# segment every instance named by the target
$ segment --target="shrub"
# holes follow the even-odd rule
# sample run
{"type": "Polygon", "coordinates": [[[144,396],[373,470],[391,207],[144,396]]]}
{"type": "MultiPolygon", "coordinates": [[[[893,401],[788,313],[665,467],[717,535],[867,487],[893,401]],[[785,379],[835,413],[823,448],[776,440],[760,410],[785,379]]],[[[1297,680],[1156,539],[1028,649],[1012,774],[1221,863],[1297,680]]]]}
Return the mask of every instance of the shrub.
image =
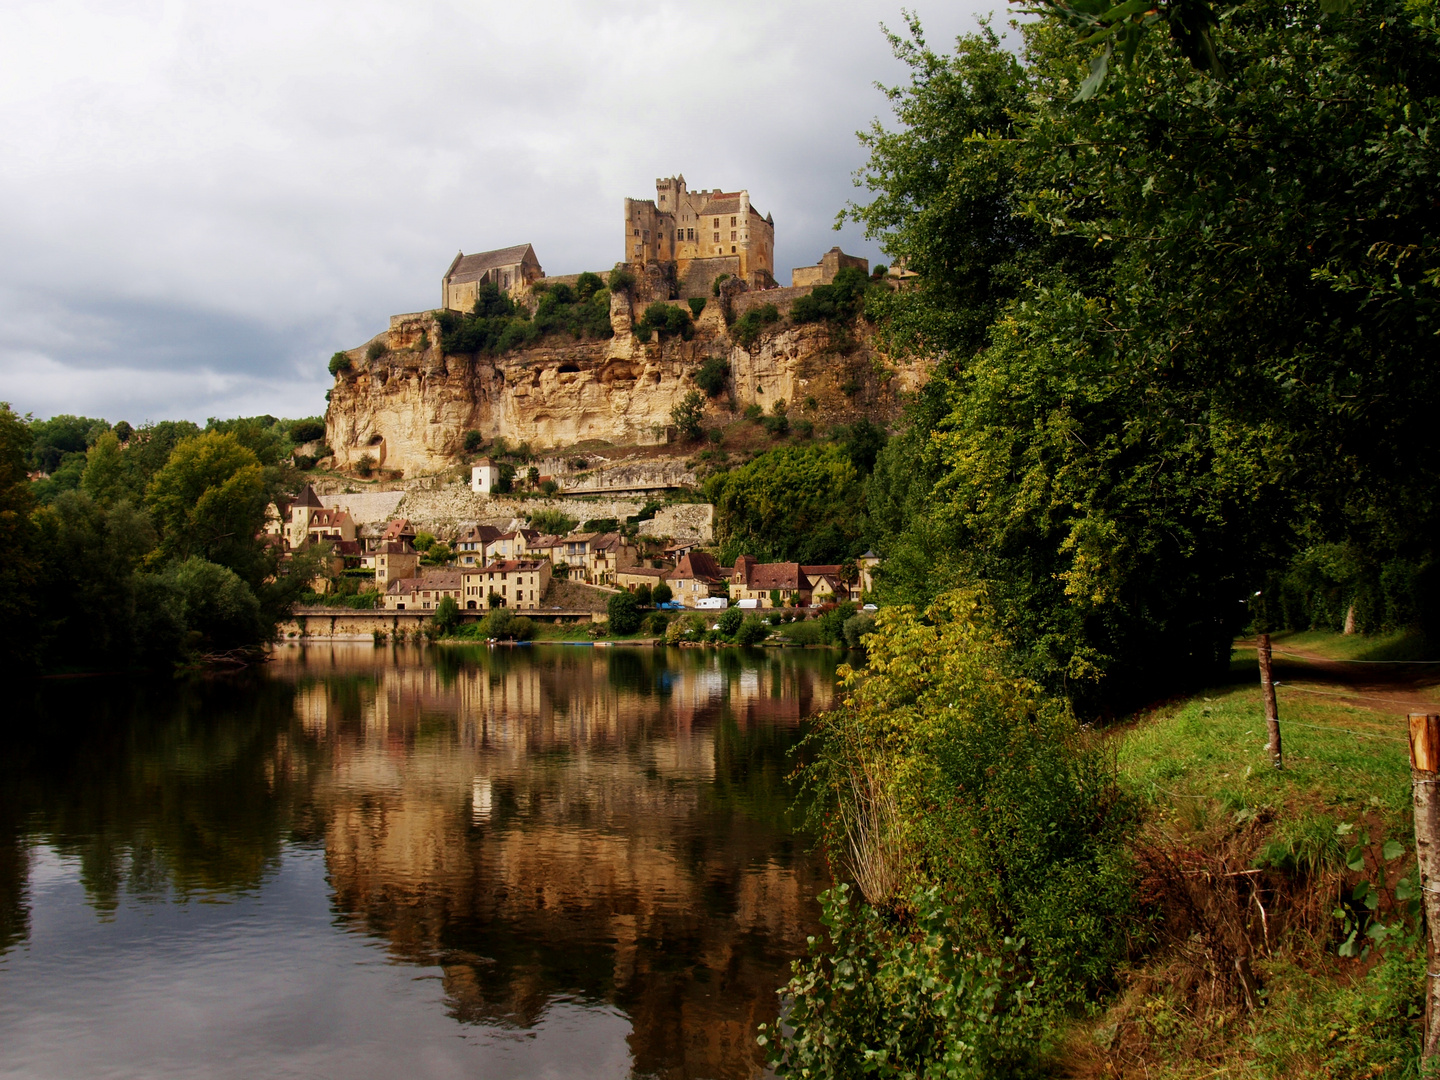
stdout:
{"type": "Polygon", "coordinates": [[[649,614],[645,620],[646,631],[651,634],[663,637],[670,621],[670,617],[666,612],[657,611],[649,614]]]}
{"type": "Polygon", "coordinates": [[[673,595],[671,587],[666,582],[661,582],[654,587],[652,591],[652,600],[656,605],[660,604],[669,603],[672,599],[673,595]]]}
{"type": "Polygon", "coordinates": [[[681,616],[669,624],[666,630],[665,637],[667,644],[676,644],[682,641],[698,641],[704,636],[708,628],[705,617],[697,613],[692,612],[681,616]]]}
{"type": "MultiPolygon", "coordinates": [[[[648,305],[641,319],[635,326],[637,334],[647,334],[652,331],[659,335],[662,340],[667,336],[679,336],[688,341],[693,335],[693,320],[685,308],[658,300],[648,305]]],[[[640,340],[649,340],[647,335],[640,340]]]]}
{"type": "Polygon", "coordinates": [[[483,436],[476,430],[472,429],[466,431],[463,438],[463,447],[466,452],[473,453],[477,451],[483,446],[484,442],[483,436]]]}
{"type": "Polygon", "coordinates": [[[608,288],[612,293],[626,291],[633,287],[635,280],[633,274],[626,270],[617,267],[610,272],[608,280],[608,288]]]}
{"type": "Polygon", "coordinates": [[[365,453],[356,461],[355,470],[359,476],[367,478],[372,475],[377,466],[376,459],[370,453],[365,453]]]}
{"type": "Polygon", "coordinates": [[[605,286],[603,279],[598,274],[591,272],[584,272],[579,277],[576,283],[575,290],[577,297],[583,301],[589,300],[605,286]]]}
{"type": "Polygon", "coordinates": [[[559,485],[552,479],[547,479],[540,484],[540,492],[548,497],[557,494],[559,490],[559,485]]]}
{"type": "Polygon", "coordinates": [[[385,355],[389,351],[388,346],[384,341],[378,339],[371,342],[367,348],[366,353],[367,360],[372,361],[378,360],[385,355]]]}
{"type": "Polygon", "coordinates": [[[648,607],[651,603],[651,589],[649,585],[645,584],[640,584],[636,589],[633,595],[637,605],[641,607],[648,607]]]}
{"type": "Polygon", "coordinates": [[[619,592],[607,600],[607,613],[612,631],[620,635],[630,634],[639,629],[641,618],[636,597],[627,592],[619,592]]]}
{"type": "Polygon", "coordinates": [[[802,438],[809,438],[813,437],[814,425],[809,419],[800,419],[794,423],[794,429],[796,434],[802,438]]]}
{"type": "Polygon", "coordinates": [[[618,520],[615,518],[601,518],[599,519],[589,519],[584,522],[582,527],[585,532],[612,532],[616,530],[618,526],[618,520]]]}
{"type": "Polygon", "coordinates": [[[744,619],[734,636],[737,643],[743,646],[751,646],[758,643],[768,636],[770,631],[758,617],[751,616],[744,619]]]}
{"type": "Polygon", "coordinates": [[[691,442],[699,439],[702,432],[701,421],[706,400],[700,392],[692,390],[686,394],[682,401],[672,408],[671,419],[684,439],[691,442]]]}
{"type": "Polygon", "coordinates": [[[424,553],[428,551],[436,542],[434,535],[424,531],[418,531],[412,545],[419,552],[424,553]]]}
{"type": "Polygon", "coordinates": [[[343,372],[351,370],[352,362],[346,353],[342,351],[337,351],[332,356],[329,362],[329,371],[332,376],[336,376],[343,372]]]}
{"type": "Polygon", "coordinates": [[[547,534],[560,535],[566,534],[573,530],[577,523],[576,519],[570,517],[557,508],[544,508],[529,516],[529,525],[533,528],[547,534]]]}
{"type": "Polygon", "coordinates": [[[842,322],[854,316],[859,309],[867,287],[866,275],[857,267],[845,267],[838,272],[833,284],[816,286],[811,293],[795,300],[790,313],[791,320],[798,324],[821,321],[842,322]]]}
{"type": "Polygon", "coordinates": [[[759,337],[764,328],[780,320],[778,310],[774,304],[767,303],[747,312],[735,322],[731,328],[731,337],[747,351],[759,337]]]}
{"type": "Polygon", "coordinates": [[[724,437],[724,430],[718,426],[710,429],[707,436],[710,442],[718,446],[723,443],[724,437]]]}
{"type": "Polygon", "coordinates": [[[782,436],[788,433],[789,427],[788,413],[785,400],[777,400],[772,408],[772,416],[764,418],[762,422],[765,429],[769,434],[776,436],[782,436]]]}
{"type": "Polygon", "coordinates": [[[744,613],[742,609],[733,607],[725,610],[718,619],[718,625],[721,633],[730,638],[734,637],[744,620],[744,613]]]}
{"type": "Polygon", "coordinates": [[[706,360],[700,369],[694,376],[694,382],[709,397],[714,398],[722,392],[729,378],[730,371],[728,361],[719,357],[711,357],[706,360]]]}
{"type": "Polygon", "coordinates": [[[876,619],[872,613],[862,612],[853,615],[844,622],[843,631],[846,644],[851,648],[862,648],[862,637],[875,629],[876,619]]]}
{"type": "Polygon", "coordinates": [[[705,308],[707,303],[707,299],[703,297],[692,297],[687,302],[694,318],[698,318],[705,308]]]}
{"type": "Polygon", "coordinates": [[[715,278],[712,283],[712,296],[718,298],[720,295],[720,289],[723,282],[732,276],[727,273],[722,273],[715,278]]]}
{"type": "Polygon", "coordinates": [[[763,409],[759,404],[753,403],[745,407],[744,414],[746,420],[753,422],[758,422],[764,417],[763,409]]]}

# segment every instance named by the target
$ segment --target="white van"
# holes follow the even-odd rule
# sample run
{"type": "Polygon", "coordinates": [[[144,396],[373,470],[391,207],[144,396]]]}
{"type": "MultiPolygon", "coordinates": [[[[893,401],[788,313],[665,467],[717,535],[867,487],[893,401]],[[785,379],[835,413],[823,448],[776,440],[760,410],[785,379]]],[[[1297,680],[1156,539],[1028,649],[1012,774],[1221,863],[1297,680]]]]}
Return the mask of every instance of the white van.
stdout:
{"type": "Polygon", "coordinates": [[[739,609],[752,610],[759,608],[759,600],[755,598],[740,599],[736,605],[739,609]]]}

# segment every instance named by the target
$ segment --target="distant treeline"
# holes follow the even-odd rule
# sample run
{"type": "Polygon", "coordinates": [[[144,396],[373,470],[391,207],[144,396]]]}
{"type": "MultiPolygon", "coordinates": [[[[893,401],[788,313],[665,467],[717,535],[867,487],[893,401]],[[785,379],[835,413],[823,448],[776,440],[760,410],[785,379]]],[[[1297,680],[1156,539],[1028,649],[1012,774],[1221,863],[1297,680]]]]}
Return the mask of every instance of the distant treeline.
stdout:
{"type": "Polygon", "coordinates": [[[209,422],[204,429],[187,421],[165,421],[140,427],[71,415],[33,422],[0,404],[0,596],[0,640],[18,670],[152,667],[219,657],[243,658],[271,638],[275,625],[317,570],[318,553],[282,563],[277,549],[260,539],[267,505],[279,495],[296,491],[301,478],[291,457],[295,446],[323,437],[323,423],[314,418],[290,421],[264,417],[209,422]]]}

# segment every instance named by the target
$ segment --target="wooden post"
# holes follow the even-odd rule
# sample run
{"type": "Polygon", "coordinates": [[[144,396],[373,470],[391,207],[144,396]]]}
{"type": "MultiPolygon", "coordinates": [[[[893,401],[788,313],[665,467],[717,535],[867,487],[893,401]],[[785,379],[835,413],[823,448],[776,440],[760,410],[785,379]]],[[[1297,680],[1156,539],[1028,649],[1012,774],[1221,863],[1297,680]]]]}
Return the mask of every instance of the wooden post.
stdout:
{"type": "Polygon", "coordinates": [[[1272,658],[1270,637],[1269,633],[1260,633],[1258,637],[1258,656],[1266,719],[1268,739],[1267,748],[1272,753],[1272,765],[1278,769],[1283,768],[1283,760],[1277,700],[1272,672],[1272,658]]]}
{"type": "Polygon", "coordinates": [[[1440,775],[1440,714],[1410,714],[1408,718],[1415,836],[1427,943],[1425,1027],[1422,1054],[1422,1072],[1440,1053],[1440,978],[1436,978],[1440,955],[1440,894],[1435,890],[1440,890],[1440,795],[1437,791],[1440,775]]]}

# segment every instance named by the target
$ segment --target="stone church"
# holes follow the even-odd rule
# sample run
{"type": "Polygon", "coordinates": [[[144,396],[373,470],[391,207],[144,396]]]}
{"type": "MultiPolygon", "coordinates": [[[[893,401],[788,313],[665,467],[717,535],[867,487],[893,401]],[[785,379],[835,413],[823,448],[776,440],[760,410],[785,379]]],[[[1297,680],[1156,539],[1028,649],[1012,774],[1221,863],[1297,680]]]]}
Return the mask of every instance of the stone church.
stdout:
{"type": "Polygon", "coordinates": [[[484,283],[494,283],[502,292],[513,293],[525,288],[545,275],[531,244],[524,244],[496,250],[468,255],[459,252],[442,278],[442,308],[469,313],[474,308],[478,290],[484,283]]]}

